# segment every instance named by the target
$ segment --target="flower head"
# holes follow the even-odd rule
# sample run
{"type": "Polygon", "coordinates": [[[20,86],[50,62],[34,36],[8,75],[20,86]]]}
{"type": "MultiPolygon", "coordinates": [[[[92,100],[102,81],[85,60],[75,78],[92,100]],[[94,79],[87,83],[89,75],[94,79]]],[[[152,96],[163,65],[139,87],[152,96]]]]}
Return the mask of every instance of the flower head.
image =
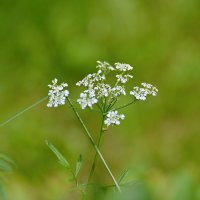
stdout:
{"type": "Polygon", "coordinates": [[[130,71],[134,68],[130,65],[128,64],[119,63],[115,63],[115,68],[120,71],[127,72],[125,71],[130,71]]]}
{"type": "Polygon", "coordinates": [[[130,71],[134,68],[128,64],[117,63],[116,62],[114,67],[112,66],[107,62],[105,62],[97,61],[97,72],[88,75],[76,84],[77,85],[86,87],[87,89],[81,93],[80,97],[77,101],[81,106],[82,109],[85,109],[87,107],[92,107],[92,105],[98,103],[98,107],[100,107],[101,111],[107,108],[111,108],[114,105],[113,102],[116,103],[121,95],[126,95],[125,89],[125,85],[130,78],[134,77],[126,72],[130,71]],[[117,72],[117,76],[115,73],[116,78],[117,78],[116,82],[113,86],[107,82],[106,83],[108,74],[113,73],[113,72],[117,72]]]}
{"type": "Polygon", "coordinates": [[[151,84],[143,83],[140,85],[144,86],[142,88],[138,87],[139,86],[134,87],[132,91],[130,91],[130,94],[134,96],[136,99],[141,100],[146,100],[146,99],[148,95],[156,96],[158,92],[158,89],[152,85],[151,84]]]}
{"type": "Polygon", "coordinates": [[[118,125],[120,124],[120,120],[122,120],[126,117],[125,116],[124,114],[118,114],[118,111],[109,111],[106,116],[107,117],[104,122],[107,126],[107,127],[111,125],[118,125]]]}
{"type": "Polygon", "coordinates": [[[82,109],[86,109],[84,108],[88,107],[92,108],[92,105],[98,102],[98,101],[95,96],[95,91],[92,89],[88,90],[85,90],[82,94],[81,92],[80,97],[77,101],[80,105],[82,109]]]}
{"type": "Polygon", "coordinates": [[[97,82],[105,80],[105,75],[100,73],[102,72],[100,71],[96,72],[98,73],[89,74],[83,79],[75,84],[78,86],[81,86],[82,85],[86,87],[91,87],[89,88],[93,87],[93,85],[97,82]]]}
{"type": "Polygon", "coordinates": [[[70,91],[66,90],[63,89],[69,85],[66,83],[62,83],[59,85],[57,84],[58,80],[55,78],[56,79],[52,80],[53,85],[48,85],[48,86],[50,89],[48,93],[49,99],[47,106],[48,107],[58,107],[60,105],[64,105],[66,100],[66,98],[69,94],[69,92],[70,91]]]}
{"type": "Polygon", "coordinates": [[[120,85],[113,87],[112,89],[112,93],[114,97],[119,97],[121,94],[126,95],[125,88],[122,86],[118,86],[120,85]]]}
{"type": "Polygon", "coordinates": [[[96,92],[97,90],[97,98],[106,97],[108,97],[111,91],[111,86],[108,84],[102,83],[97,84],[94,88],[96,92]]]}
{"type": "Polygon", "coordinates": [[[121,75],[123,74],[117,74],[116,77],[118,82],[123,83],[121,84],[125,84],[130,78],[133,78],[133,76],[129,74],[121,75]]]}
{"type": "Polygon", "coordinates": [[[100,72],[104,71],[103,72],[109,71],[113,71],[116,69],[109,64],[110,63],[103,61],[105,62],[97,61],[97,65],[98,64],[96,68],[99,69],[99,73],[100,72]]]}

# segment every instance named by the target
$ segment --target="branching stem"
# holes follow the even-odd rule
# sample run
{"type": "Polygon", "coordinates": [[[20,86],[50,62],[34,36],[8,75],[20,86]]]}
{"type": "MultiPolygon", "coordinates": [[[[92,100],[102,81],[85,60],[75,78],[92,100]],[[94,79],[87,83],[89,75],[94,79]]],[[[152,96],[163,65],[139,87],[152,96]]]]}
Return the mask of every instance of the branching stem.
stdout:
{"type": "Polygon", "coordinates": [[[72,109],[80,123],[81,123],[82,126],[85,131],[85,133],[88,138],[90,142],[93,146],[96,152],[100,158],[106,169],[111,177],[113,181],[116,186],[116,187],[121,194],[121,189],[119,185],[111,171],[105,160],[98,147],[95,143],[90,133],[84,123],[79,114],[73,106],[73,105],[70,99],[68,97],[67,99],[69,103],[72,108],[72,109]]]}
{"type": "Polygon", "coordinates": [[[113,110],[119,110],[124,108],[132,104],[138,100],[136,99],[135,99],[130,102],[126,104],[120,106],[112,109],[113,110]]]}

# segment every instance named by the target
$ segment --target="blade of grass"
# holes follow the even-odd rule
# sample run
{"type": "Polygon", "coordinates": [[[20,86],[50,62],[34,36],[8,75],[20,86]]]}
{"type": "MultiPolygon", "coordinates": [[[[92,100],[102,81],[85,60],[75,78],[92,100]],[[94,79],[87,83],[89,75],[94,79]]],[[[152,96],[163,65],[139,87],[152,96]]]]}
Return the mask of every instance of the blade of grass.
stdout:
{"type": "Polygon", "coordinates": [[[118,183],[121,183],[123,179],[127,176],[129,170],[128,169],[124,169],[121,173],[118,179],[118,183]]]}
{"type": "Polygon", "coordinates": [[[48,97],[47,96],[37,101],[31,105],[24,109],[18,112],[14,115],[10,117],[6,120],[1,123],[0,122],[0,127],[2,127],[10,122],[23,114],[27,111],[33,108],[47,99],[48,97]]]}

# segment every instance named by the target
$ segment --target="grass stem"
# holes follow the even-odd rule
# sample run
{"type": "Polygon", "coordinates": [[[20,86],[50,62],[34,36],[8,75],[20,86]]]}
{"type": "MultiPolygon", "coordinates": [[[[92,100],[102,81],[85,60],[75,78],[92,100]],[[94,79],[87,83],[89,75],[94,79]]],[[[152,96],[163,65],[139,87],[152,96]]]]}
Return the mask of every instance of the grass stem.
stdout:
{"type": "Polygon", "coordinates": [[[26,112],[27,111],[28,111],[44,101],[48,98],[47,96],[37,101],[31,105],[24,109],[20,111],[14,115],[10,117],[6,120],[1,123],[0,122],[0,127],[2,127],[8,123],[15,119],[26,112]]]}

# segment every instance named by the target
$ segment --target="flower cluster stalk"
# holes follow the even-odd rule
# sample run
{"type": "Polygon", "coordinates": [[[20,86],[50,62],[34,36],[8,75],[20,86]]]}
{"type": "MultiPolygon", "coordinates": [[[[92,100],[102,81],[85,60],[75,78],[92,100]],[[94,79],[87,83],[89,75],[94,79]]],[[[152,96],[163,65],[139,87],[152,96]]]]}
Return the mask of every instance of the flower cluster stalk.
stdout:
{"type": "MultiPolygon", "coordinates": [[[[86,187],[89,185],[94,173],[96,165],[97,160],[97,156],[98,156],[97,152],[96,152],[93,160],[92,167],[90,171],[90,172],[87,182],[86,187]]],[[[103,129],[104,121],[105,117],[103,114],[102,121],[100,129],[99,137],[98,141],[97,146],[100,150],[100,146],[104,130],[103,129]]]]}
{"type": "Polygon", "coordinates": [[[105,160],[98,147],[95,143],[89,131],[85,125],[79,114],[74,107],[70,99],[67,96],[67,101],[68,101],[70,105],[78,120],[82,126],[85,131],[85,133],[88,138],[90,142],[93,146],[95,150],[105,167],[112,179],[118,191],[121,193],[121,189],[119,185],[111,171],[105,160]]]}

